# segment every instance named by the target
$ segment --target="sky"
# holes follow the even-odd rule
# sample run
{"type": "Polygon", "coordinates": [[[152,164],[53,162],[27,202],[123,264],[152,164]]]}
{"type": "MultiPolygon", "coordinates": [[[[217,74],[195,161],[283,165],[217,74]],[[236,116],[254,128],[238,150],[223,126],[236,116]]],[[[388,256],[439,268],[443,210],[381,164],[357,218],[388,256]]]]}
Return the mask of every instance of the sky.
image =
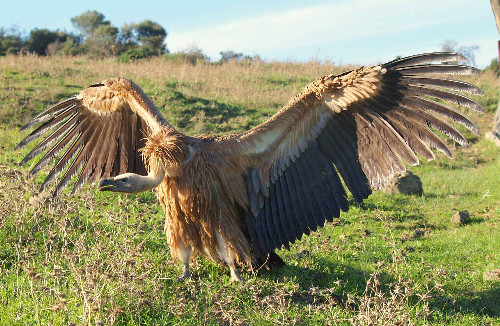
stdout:
{"type": "Polygon", "coordinates": [[[339,64],[373,64],[391,60],[395,57],[440,50],[445,40],[453,40],[460,46],[479,46],[474,55],[477,66],[483,68],[498,56],[497,42],[500,38],[488,0],[337,0],[308,2],[301,0],[276,1],[270,0],[241,1],[237,0],[207,1],[196,0],[180,1],[121,0],[82,1],[54,0],[38,1],[26,0],[22,1],[4,1],[0,13],[0,27],[7,28],[15,26],[26,33],[35,28],[57,29],[74,32],[70,19],[88,10],[98,10],[115,26],[120,27],[127,23],[139,22],[149,19],[161,24],[167,31],[166,46],[172,52],[197,47],[214,60],[218,60],[220,51],[230,50],[248,55],[258,55],[265,60],[306,62],[310,60],[329,61],[339,64]]]}

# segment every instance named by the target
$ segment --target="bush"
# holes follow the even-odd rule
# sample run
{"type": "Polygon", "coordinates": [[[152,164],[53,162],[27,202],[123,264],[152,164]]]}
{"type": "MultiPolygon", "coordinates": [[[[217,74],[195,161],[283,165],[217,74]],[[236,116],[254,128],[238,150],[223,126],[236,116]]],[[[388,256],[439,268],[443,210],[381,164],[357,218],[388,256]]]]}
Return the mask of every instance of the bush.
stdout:
{"type": "Polygon", "coordinates": [[[484,70],[484,71],[488,71],[490,70],[494,72],[496,76],[499,76],[499,64],[498,59],[494,58],[491,62],[484,70]]]}
{"type": "Polygon", "coordinates": [[[191,47],[191,48],[178,52],[171,54],[166,54],[165,56],[166,60],[176,63],[188,63],[194,65],[201,63],[205,63],[210,61],[209,57],[204,54],[201,49],[195,47],[191,47]]]}
{"type": "Polygon", "coordinates": [[[23,41],[21,37],[19,32],[15,31],[7,31],[0,27],[0,55],[11,54],[16,54],[20,52],[23,45],[23,41]]]}
{"type": "Polygon", "coordinates": [[[137,60],[153,56],[157,53],[155,51],[145,47],[136,47],[138,48],[133,48],[128,50],[124,52],[119,55],[118,60],[120,62],[128,62],[137,60]]]}

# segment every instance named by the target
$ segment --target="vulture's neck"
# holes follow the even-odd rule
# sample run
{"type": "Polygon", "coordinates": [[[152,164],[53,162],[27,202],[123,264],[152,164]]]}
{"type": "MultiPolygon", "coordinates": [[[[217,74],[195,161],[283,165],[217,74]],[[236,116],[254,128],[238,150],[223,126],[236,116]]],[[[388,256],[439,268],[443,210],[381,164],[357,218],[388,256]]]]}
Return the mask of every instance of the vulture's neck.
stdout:
{"type": "Polygon", "coordinates": [[[138,192],[141,192],[150,190],[156,187],[162,182],[165,175],[164,170],[162,169],[157,169],[157,171],[151,171],[147,176],[143,176],[137,175],[136,179],[136,183],[138,188],[138,192]]]}

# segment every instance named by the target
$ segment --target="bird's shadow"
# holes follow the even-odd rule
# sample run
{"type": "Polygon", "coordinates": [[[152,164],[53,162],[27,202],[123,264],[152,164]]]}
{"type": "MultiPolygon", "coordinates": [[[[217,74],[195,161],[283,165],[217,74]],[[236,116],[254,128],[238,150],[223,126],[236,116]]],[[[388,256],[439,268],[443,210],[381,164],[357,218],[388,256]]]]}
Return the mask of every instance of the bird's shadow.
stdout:
{"type": "MultiPolygon", "coordinates": [[[[308,305],[312,302],[321,303],[325,298],[325,292],[346,308],[349,304],[347,295],[370,295],[370,291],[366,291],[368,282],[373,272],[363,270],[347,265],[339,265],[320,258],[314,269],[295,265],[288,265],[259,273],[259,277],[273,281],[284,282],[290,279],[295,280],[299,286],[297,293],[291,298],[292,302],[301,305],[308,305]],[[331,271],[338,271],[333,277],[331,271]],[[332,291],[321,291],[334,289],[332,291]]],[[[500,313],[497,309],[500,298],[500,287],[493,287],[487,290],[469,293],[456,299],[457,295],[431,295],[428,302],[431,309],[438,310],[447,315],[470,313],[480,316],[499,317],[500,313]]],[[[398,282],[398,276],[381,271],[379,280],[381,283],[377,290],[386,295],[386,299],[391,297],[390,289],[398,282]]],[[[421,297],[412,294],[408,301],[410,306],[417,306],[421,297]]]]}

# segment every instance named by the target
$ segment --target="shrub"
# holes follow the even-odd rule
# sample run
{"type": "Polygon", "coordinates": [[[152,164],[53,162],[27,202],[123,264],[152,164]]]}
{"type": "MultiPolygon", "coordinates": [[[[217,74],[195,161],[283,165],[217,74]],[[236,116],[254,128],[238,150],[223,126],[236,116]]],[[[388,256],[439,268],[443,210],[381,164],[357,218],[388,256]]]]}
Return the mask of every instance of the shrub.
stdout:
{"type": "Polygon", "coordinates": [[[136,47],[138,48],[133,48],[128,50],[124,52],[119,55],[118,60],[120,62],[128,62],[137,60],[153,56],[157,53],[155,51],[145,47],[136,47]]]}
{"type": "Polygon", "coordinates": [[[185,50],[171,54],[166,54],[165,56],[166,60],[175,63],[187,63],[193,65],[200,63],[205,63],[210,61],[210,58],[204,54],[202,50],[196,47],[192,47],[185,50]]]}

